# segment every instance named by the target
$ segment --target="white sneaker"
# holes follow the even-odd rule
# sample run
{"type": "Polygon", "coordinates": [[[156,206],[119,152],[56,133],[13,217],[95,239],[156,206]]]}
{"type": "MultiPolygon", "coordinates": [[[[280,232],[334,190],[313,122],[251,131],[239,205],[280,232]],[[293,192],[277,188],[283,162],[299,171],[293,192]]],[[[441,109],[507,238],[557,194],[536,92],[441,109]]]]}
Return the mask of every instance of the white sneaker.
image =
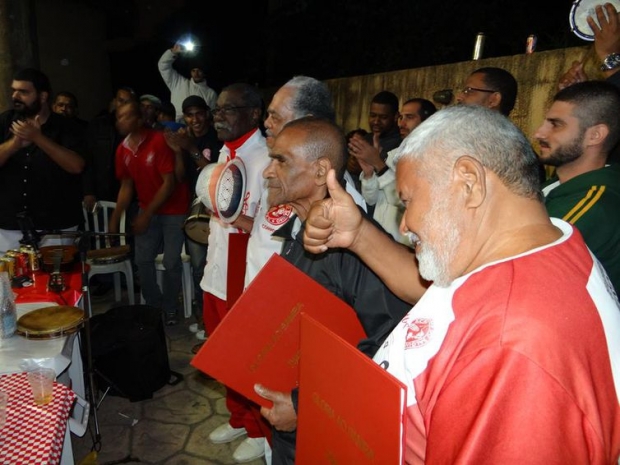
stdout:
{"type": "Polygon", "coordinates": [[[198,323],[194,323],[189,326],[189,331],[193,333],[197,333],[199,331],[198,327],[198,323]]]}
{"type": "Polygon", "coordinates": [[[239,437],[246,434],[245,428],[234,428],[228,423],[224,423],[226,424],[221,425],[211,432],[209,436],[210,441],[215,444],[226,443],[230,442],[239,437]]]}
{"type": "Polygon", "coordinates": [[[198,340],[202,340],[203,341],[207,339],[207,337],[204,330],[201,330],[196,332],[195,336],[198,340]]]}
{"type": "Polygon", "coordinates": [[[262,457],[265,453],[265,438],[245,438],[233,453],[233,459],[238,463],[243,463],[252,461],[262,457]]]}

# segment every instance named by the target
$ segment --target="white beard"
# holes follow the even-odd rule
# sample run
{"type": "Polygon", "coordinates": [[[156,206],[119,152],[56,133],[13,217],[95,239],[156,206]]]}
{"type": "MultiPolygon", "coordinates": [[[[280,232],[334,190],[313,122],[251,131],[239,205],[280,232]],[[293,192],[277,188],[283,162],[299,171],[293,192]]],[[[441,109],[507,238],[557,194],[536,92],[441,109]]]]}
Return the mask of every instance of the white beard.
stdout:
{"type": "MultiPolygon", "coordinates": [[[[437,239],[435,244],[431,245],[421,240],[416,250],[416,257],[418,261],[420,275],[426,280],[431,281],[436,285],[442,287],[448,287],[453,280],[450,276],[449,268],[457,254],[461,236],[455,219],[449,208],[450,201],[446,197],[436,202],[426,216],[429,220],[425,226],[426,230],[434,232],[437,239]]],[[[414,235],[416,240],[420,239],[412,233],[410,237],[414,235]]]]}

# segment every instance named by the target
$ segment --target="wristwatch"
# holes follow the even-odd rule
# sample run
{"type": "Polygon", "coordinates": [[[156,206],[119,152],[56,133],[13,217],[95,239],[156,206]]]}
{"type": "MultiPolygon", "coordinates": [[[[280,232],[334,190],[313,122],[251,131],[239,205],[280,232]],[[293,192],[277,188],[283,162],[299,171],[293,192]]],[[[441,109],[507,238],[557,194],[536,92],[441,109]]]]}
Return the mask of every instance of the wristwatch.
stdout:
{"type": "Polygon", "coordinates": [[[617,68],[620,67],[620,53],[612,53],[608,55],[604,59],[603,63],[600,67],[601,71],[609,71],[617,68]]]}

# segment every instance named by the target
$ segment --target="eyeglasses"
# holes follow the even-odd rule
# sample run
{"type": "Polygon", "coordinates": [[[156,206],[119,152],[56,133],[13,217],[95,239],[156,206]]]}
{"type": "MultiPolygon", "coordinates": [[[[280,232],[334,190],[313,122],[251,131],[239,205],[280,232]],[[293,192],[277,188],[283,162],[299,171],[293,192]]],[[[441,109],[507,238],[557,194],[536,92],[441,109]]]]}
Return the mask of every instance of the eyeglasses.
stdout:
{"type": "Polygon", "coordinates": [[[462,94],[468,95],[474,92],[479,92],[492,93],[499,92],[497,91],[488,89],[484,89],[472,87],[466,87],[461,90],[462,94]]]}
{"type": "Polygon", "coordinates": [[[212,115],[215,116],[219,115],[221,112],[223,116],[229,116],[235,113],[240,109],[249,108],[254,108],[251,106],[229,106],[225,107],[216,107],[211,110],[212,115]]]}

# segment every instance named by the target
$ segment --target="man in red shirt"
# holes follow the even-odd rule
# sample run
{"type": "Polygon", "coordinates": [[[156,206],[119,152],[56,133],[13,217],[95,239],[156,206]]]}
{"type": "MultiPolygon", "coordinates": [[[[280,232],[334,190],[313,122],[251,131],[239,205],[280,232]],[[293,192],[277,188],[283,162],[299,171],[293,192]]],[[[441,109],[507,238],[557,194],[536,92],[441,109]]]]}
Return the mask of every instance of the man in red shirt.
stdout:
{"type": "Polygon", "coordinates": [[[189,205],[189,191],[186,183],[177,183],[175,179],[175,166],[177,159],[165,140],[163,133],[144,127],[141,111],[138,103],[130,102],[117,108],[117,130],[126,137],[116,150],[116,175],[121,183],[116,206],[111,219],[110,231],[117,231],[121,214],[128,206],[135,192],[139,202],[139,212],[133,223],[133,229],[135,236],[135,261],[138,269],[143,297],[147,305],[164,309],[166,325],[174,325],[177,321],[178,296],[181,288],[182,269],[181,252],[185,237],[182,229],[189,205]],[[163,244],[163,264],[165,268],[162,291],[156,281],[155,259],[163,244]]]}

